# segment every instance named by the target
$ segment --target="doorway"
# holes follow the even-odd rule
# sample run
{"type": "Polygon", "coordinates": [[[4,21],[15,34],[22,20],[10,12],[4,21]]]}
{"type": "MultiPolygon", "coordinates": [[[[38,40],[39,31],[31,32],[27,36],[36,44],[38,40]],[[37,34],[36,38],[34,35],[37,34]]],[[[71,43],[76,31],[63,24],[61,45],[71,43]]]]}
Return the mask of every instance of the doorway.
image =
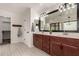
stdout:
{"type": "Polygon", "coordinates": [[[2,36],[1,34],[2,38],[1,37],[2,41],[1,39],[2,42],[0,43],[5,44],[10,44],[11,42],[11,18],[10,17],[6,17],[0,16],[1,24],[1,30],[2,36]]]}

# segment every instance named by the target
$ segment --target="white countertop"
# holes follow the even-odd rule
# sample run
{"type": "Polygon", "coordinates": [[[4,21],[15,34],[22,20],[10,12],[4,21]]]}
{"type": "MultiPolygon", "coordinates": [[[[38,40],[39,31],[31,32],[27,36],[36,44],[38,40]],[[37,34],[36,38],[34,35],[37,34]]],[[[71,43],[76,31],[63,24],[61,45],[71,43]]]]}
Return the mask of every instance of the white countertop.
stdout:
{"type": "Polygon", "coordinates": [[[36,32],[33,34],[40,34],[45,35],[56,36],[61,37],[74,38],[79,39],[79,33],[67,33],[67,34],[66,36],[64,32],[52,32],[52,34],[51,34],[48,32],[36,32]]]}

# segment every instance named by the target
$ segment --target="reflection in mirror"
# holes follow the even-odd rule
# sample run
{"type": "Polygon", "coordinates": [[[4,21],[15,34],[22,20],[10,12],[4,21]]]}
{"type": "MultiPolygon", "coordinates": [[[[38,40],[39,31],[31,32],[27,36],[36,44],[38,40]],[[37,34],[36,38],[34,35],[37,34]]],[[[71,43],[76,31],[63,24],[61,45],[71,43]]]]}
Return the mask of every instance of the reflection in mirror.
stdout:
{"type": "Polygon", "coordinates": [[[76,21],[72,21],[63,23],[63,27],[65,31],[66,30],[67,32],[67,30],[72,31],[77,31],[77,21],[75,20],[76,21]]]}
{"type": "Polygon", "coordinates": [[[77,20],[73,20],[75,21],[64,22],[60,23],[62,22],[55,23],[51,23],[50,26],[52,31],[65,31],[63,30],[68,31],[77,31],[77,20]]]}
{"type": "Polygon", "coordinates": [[[36,18],[32,24],[32,26],[31,31],[34,32],[38,32],[39,30],[39,20],[37,19],[36,18]]]}
{"type": "Polygon", "coordinates": [[[77,6],[75,6],[75,7],[62,12],[58,11],[50,14],[47,15],[49,16],[44,17],[40,17],[41,22],[40,26],[40,30],[48,31],[52,30],[54,32],[61,32],[65,30],[66,31],[70,32],[74,32],[75,31],[76,33],[77,29],[77,6]]]}

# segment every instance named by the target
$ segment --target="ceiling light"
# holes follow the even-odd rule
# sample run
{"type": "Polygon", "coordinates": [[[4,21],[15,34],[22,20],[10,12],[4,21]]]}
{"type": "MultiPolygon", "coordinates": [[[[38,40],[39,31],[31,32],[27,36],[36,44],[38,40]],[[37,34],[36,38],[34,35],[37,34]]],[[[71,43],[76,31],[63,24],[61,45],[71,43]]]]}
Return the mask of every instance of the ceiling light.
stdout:
{"type": "Polygon", "coordinates": [[[76,4],[74,3],[63,3],[65,4],[60,4],[58,10],[59,8],[60,13],[61,12],[68,10],[72,8],[75,8],[76,4]]]}

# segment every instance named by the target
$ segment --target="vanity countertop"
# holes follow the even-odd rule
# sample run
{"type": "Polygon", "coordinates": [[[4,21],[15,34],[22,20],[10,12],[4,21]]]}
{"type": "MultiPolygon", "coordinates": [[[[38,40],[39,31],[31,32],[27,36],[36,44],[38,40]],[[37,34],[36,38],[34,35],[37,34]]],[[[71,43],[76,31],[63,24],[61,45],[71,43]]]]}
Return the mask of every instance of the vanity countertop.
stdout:
{"type": "Polygon", "coordinates": [[[47,35],[54,36],[63,37],[72,38],[79,39],[79,33],[67,33],[67,35],[63,32],[52,32],[52,34],[51,34],[48,32],[36,32],[32,34],[38,34],[47,35]]]}

